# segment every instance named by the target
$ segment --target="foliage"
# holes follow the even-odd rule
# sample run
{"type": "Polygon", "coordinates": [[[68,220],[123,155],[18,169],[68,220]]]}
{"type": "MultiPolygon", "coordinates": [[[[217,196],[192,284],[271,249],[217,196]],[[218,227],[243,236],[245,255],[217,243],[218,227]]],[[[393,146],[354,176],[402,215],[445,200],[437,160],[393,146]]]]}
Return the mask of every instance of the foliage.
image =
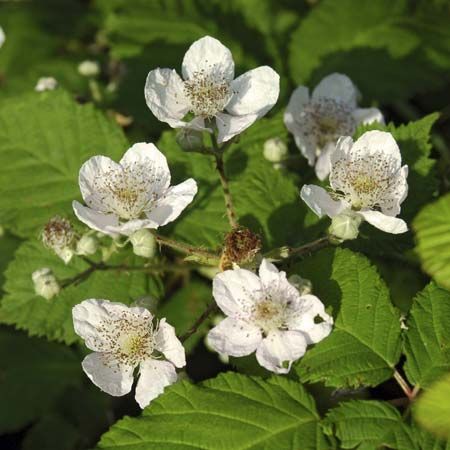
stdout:
{"type": "Polygon", "coordinates": [[[0,49],[0,448],[31,450],[136,449],[344,449],[449,450],[450,294],[450,135],[448,121],[450,50],[449,6],[447,1],[296,0],[168,0],[45,0],[26,2],[0,1],[0,25],[7,37],[0,49]],[[318,218],[298,196],[303,185],[320,184],[282,120],[291,93],[300,83],[312,89],[333,71],[348,75],[360,90],[359,106],[380,108],[387,123],[360,124],[352,138],[374,129],[390,132],[400,147],[403,164],[409,165],[408,194],[398,215],[408,223],[409,232],[394,236],[362,223],[357,240],[340,242],[328,236],[329,218],[318,218]],[[222,318],[212,296],[212,277],[236,264],[254,272],[265,255],[290,277],[295,276],[322,301],[334,322],[330,336],[309,347],[287,375],[276,375],[261,367],[253,354],[243,358],[220,357],[207,346],[206,334],[222,318]],[[143,93],[147,72],[160,66],[180,70],[183,54],[194,41],[206,35],[214,36],[231,50],[238,75],[262,65],[271,66],[281,77],[280,97],[274,108],[241,134],[218,149],[213,135],[202,133],[202,146],[188,151],[181,148],[179,131],[156,119],[146,105],[143,93]],[[73,326],[72,307],[94,297],[147,308],[173,326],[186,351],[187,367],[178,371],[179,379],[141,412],[130,397],[112,398],[90,383],[80,364],[88,352],[73,326]],[[168,160],[173,185],[193,177],[199,188],[193,201],[174,222],[153,231],[157,253],[148,258],[137,256],[126,236],[113,238],[90,231],[73,215],[72,200],[81,200],[78,178],[81,165],[96,154],[118,161],[134,142],[153,142],[168,160]],[[43,227],[57,214],[71,222],[76,244],[83,235],[93,239],[98,249],[88,254],[75,254],[67,264],[41,241],[43,227]],[[229,261],[230,224],[227,218],[227,186],[239,227],[258,244],[239,260],[229,261]],[[60,290],[51,299],[40,296],[31,275],[42,267],[50,269],[60,290]],[[287,151],[278,163],[265,158],[263,149],[272,138],[287,151]],[[39,77],[55,77],[59,85],[54,91],[34,92],[39,77]],[[82,75],[77,67],[84,60],[98,61],[99,74],[82,75]]]}

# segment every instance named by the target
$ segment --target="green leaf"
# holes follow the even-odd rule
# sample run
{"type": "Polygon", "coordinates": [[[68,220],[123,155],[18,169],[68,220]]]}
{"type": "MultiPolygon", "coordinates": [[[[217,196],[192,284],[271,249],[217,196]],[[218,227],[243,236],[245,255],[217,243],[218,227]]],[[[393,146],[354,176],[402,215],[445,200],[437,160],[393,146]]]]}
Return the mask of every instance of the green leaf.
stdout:
{"type": "Polygon", "coordinates": [[[440,288],[433,284],[429,284],[414,300],[407,323],[408,329],[405,336],[404,347],[406,358],[405,371],[409,381],[414,385],[419,385],[426,388],[437,378],[450,370],[450,330],[448,325],[450,320],[450,292],[440,288]]]}
{"type": "Polygon", "coordinates": [[[328,433],[336,435],[340,441],[342,449],[377,450],[383,448],[399,450],[448,450],[450,446],[447,442],[440,440],[423,430],[418,428],[414,422],[410,423],[403,421],[399,412],[393,407],[387,403],[371,400],[354,400],[341,403],[338,407],[332,409],[328,414],[325,420],[325,428],[328,433]]]}
{"type": "Polygon", "coordinates": [[[121,129],[90,105],[81,106],[74,102],[67,93],[60,91],[42,93],[36,93],[5,101],[0,108],[0,221],[21,236],[35,235],[37,230],[53,215],[66,213],[71,210],[71,201],[80,198],[78,183],[78,173],[82,164],[92,155],[103,154],[119,160],[128,146],[121,129]]]}
{"type": "MultiPolygon", "coordinates": [[[[181,288],[164,303],[162,304],[157,313],[158,317],[165,317],[170,324],[176,328],[178,335],[182,335],[190,329],[196,320],[205,310],[207,306],[212,301],[211,287],[204,283],[194,279],[190,281],[188,285],[181,288]]],[[[183,344],[187,352],[191,351],[203,336],[208,329],[209,323],[207,319],[202,325],[194,335],[193,335],[183,344]]]]}
{"type": "Polygon", "coordinates": [[[324,76],[334,72],[344,73],[354,81],[365,97],[382,101],[390,102],[443,85],[447,76],[446,65],[450,59],[444,52],[437,36],[445,39],[449,27],[440,22],[439,32],[429,25],[430,16],[414,15],[414,11],[406,0],[392,2],[388,0],[342,0],[338,2],[331,0],[322,0],[301,23],[292,36],[289,61],[292,76],[297,83],[308,83],[312,89],[324,76]]]}
{"type": "Polygon", "coordinates": [[[1,294],[4,281],[4,273],[8,265],[13,258],[14,254],[20,243],[19,239],[9,234],[5,234],[2,236],[0,236],[0,290],[1,294]]]}
{"type": "Polygon", "coordinates": [[[413,227],[417,237],[417,245],[416,250],[420,257],[423,269],[434,278],[437,283],[449,289],[450,289],[450,194],[447,194],[435,202],[423,208],[413,222],[413,227]]]}
{"type": "MultiPolygon", "coordinates": [[[[278,115],[271,119],[263,119],[257,123],[226,151],[226,160],[225,169],[230,182],[230,189],[240,223],[262,236],[264,244],[268,247],[299,243],[299,238],[306,240],[317,231],[313,227],[318,221],[299,198],[299,184],[296,176],[290,173],[278,171],[263,157],[263,145],[267,139],[275,137],[286,139],[287,132],[283,124],[281,116],[278,115]],[[305,230],[300,237],[299,232],[305,222],[312,228],[305,230]]],[[[230,230],[226,215],[222,190],[212,158],[198,154],[183,152],[176,142],[174,132],[166,132],[162,137],[158,145],[168,158],[172,166],[174,178],[180,180],[190,176],[197,180],[200,189],[190,208],[175,222],[171,228],[175,237],[196,245],[206,245],[212,248],[219,247],[226,232],[230,230]]]]}
{"type": "Polygon", "coordinates": [[[372,450],[376,450],[383,443],[384,439],[391,431],[400,426],[401,418],[400,413],[393,407],[383,402],[364,400],[354,400],[345,402],[330,411],[326,418],[326,423],[329,429],[329,432],[333,432],[341,442],[341,448],[345,449],[372,450]]]}
{"type": "Polygon", "coordinates": [[[184,382],[167,389],[165,393],[144,410],[143,415],[137,418],[126,418],[118,422],[101,439],[97,449],[146,450],[189,450],[195,448],[211,450],[267,449],[288,450],[295,448],[306,450],[330,448],[320,429],[320,419],[313,400],[301,385],[280,377],[275,377],[267,381],[254,377],[249,377],[232,373],[228,373],[198,385],[194,385],[184,382]]]}
{"type": "Polygon", "coordinates": [[[398,310],[391,304],[388,289],[367,258],[347,250],[337,249],[322,251],[299,264],[295,268],[295,273],[312,281],[314,294],[320,298],[326,306],[332,308],[335,324],[331,335],[307,351],[306,355],[302,358],[296,368],[301,380],[310,382],[323,381],[326,385],[340,387],[374,386],[389,378],[400,356],[400,316],[398,310]]]}
{"type": "Polygon", "coordinates": [[[5,327],[0,327],[0,424],[0,433],[10,432],[19,430],[35,420],[54,405],[59,395],[69,386],[75,386],[81,384],[82,375],[79,360],[73,351],[61,345],[30,337],[5,327]]]}
{"type": "Polygon", "coordinates": [[[432,432],[440,436],[450,438],[450,373],[445,376],[429,387],[431,388],[421,395],[415,405],[413,410],[415,419],[423,426],[432,432]]]}
{"type": "MultiPolygon", "coordinates": [[[[43,267],[51,268],[59,281],[69,280],[88,269],[89,265],[80,258],[74,258],[67,267],[58,257],[47,250],[38,242],[27,241],[17,250],[15,258],[6,271],[5,296],[2,300],[0,310],[0,322],[12,324],[21,329],[26,329],[31,335],[44,336],[52,340],[56,340],[71,344],[79,339],[74,333],[72,321],[72,307],[85,299],[94,298],[107,299],[128,304],[147,294],[159,296],[159,285],[156,277],[151,277],[143,272],[118,270],[95,271],[79,283],[74,283],[65,288],[56,296],[49,300],[35,294],[31,274],[36,270],[43,267]]],[[[111,264],[127,263],[132,266],[135,257],[125,254],[107,261],[111,264]]]]}

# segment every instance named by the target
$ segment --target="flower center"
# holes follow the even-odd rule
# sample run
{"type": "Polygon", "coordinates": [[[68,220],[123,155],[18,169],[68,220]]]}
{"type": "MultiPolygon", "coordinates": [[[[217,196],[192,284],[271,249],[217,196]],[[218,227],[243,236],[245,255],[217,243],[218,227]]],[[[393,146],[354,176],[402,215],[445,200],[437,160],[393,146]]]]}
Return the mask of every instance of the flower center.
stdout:
{"type": "Polygon", "coordinates": [[[230,99],[232,94],[229,83],[224,78],[217,75],[210,69],[207,74],[204,70],[194,73],[192,77],[184,82],[184,90],[186,97],[190,100],[191,106],[191,110],[194,115],[206,118],[212,118],[219,112],[223,110],[230,99]]]}
{"type": "Polygon", "coordinates": [[[156,194],[151,195],[151,169],[139,166],[133,167],[122,167],[121,170],[113,169],[104,173],[102,177],[93,182],[97,192],[101,195],[104,212],[113,213],[126,220],[140,218],[145,211],[150,209],[151,205],[156,199],[156,194]]]}
{"type": "Polygon", "coordinates": [[[254,306],[253,315],[253,322],[258,326],[265,332],[267,333],[273,330],[278,329],[283,326],[284,318],[284,308],[282,304],[273,301],[269,299],[266,299],[259,302],[254,306]]]}
{"type": "Polygon", "coordinates": [[[327,143],[335,143],[340,136],[347,135],[352,135],[356,129],[356,123],[352,115],[352,108],[345,103],[332,98],[321,97],[312,100],[305,105],[301,114],[303,115],[301,122],[307,136],[312,135],[315,139],[317,146],[317,153],[319,153],[327,143]]]}
{"type": "Polygon", "coordinates": [[[393,172],[391,161],[381,152],[369,154],[361,150],[361,154],[354,155],[352,159],[342,159],[335,162],[330,176],[330,180],[333,186],[343,193],[342,197],[346,199],[356,209],[375,207],[379,206],[391,189],[391,185],[395,179],[393,172]]]}
{"type": "Polygon", "coordinates": [[[142,361],[151,357],[155,347],[153,326],[151,318],[145,318],[137,316],[125,310],[119,317],[102,321],[98,328],[99,334],[98,350],[110,355],[111,363],[117,363],[129,365],[134,367],[142,361]]]}

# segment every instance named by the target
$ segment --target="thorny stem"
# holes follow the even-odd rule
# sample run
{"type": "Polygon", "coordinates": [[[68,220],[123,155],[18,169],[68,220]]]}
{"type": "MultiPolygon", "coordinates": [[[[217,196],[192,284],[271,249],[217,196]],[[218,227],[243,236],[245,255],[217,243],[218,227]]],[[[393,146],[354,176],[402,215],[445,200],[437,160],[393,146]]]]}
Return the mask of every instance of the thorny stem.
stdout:
{"type": "Polygon", "coordinates": [[[205,259],[213,261],[218,261],[219,256],[213,252],[199,248],[191,246],[187,244],[164,237],[160,235],[154,235],[157,242],[161,245],[169,247],[182,253],[195,256],[199,256],[205,259]]]}
{"type": "Polygon", "coordinates": [[[295,256],[293,255],[300,256],[314,252],[326,247],[331,243],[329,236],[325,236],[302,246],[292,248],[288,248],[288,257],[295,256]]]}
{"type": "Polygon", "coordinates": [[[222,148],[219,148],[215,136],[211,133],[211,141],[214,153],[216,164],[216,169],[217,169],[222,187],[225,203],[228,220],[232,228],[237,228],[239,225],[236,216],[231,195],[227,178],[225,172],[223,157],[223,153],[226,147],[229,143],[225,144],[222,148]]]}
{"type": "Polygon", "coordinates": [[[179,340],[182,342],[186,341],[189,337],[196,333],[198,329],[202,324],[209,316],[209,315],[217,309],[217,305],[214,301],[209,304],[205,310],[194,323],[190,329],[179,337],[179,340]]]}
{"type": "Polygon", "coordinates": [[[394,372],[394,378],[397,382],[407,397],[410,402],[415,398],[419,390],[417,386],[412,389],[411,388],[406,381],[402,376],[396,369],[394,372]]]}

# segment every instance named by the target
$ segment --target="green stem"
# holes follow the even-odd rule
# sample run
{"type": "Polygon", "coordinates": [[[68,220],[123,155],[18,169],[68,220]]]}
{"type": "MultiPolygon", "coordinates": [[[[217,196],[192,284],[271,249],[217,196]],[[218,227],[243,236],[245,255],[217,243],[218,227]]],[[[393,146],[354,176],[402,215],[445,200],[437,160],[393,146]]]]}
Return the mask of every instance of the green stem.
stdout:
{"type": "Polygon", "coordinates": [[[171,248],[185,254],[194,256],[198,256],[209,261],[214,262],[219,260],[219,256],[212,252],[177,241],[170,239],[160,235],[154,234],[155,238],[157,242],[161,245],[171,248]]]}
{"type": "Polygon", "coordinates": [[[210,315],[213,312],[217,309],[217,305],[214,301],[209,304],[205,310],[200,316],[194,323],[190,329],[179,337],[179,340],[182,342],[186,341],[189,337],[196,333],[198,329],[202,324],[210,315]]]}

